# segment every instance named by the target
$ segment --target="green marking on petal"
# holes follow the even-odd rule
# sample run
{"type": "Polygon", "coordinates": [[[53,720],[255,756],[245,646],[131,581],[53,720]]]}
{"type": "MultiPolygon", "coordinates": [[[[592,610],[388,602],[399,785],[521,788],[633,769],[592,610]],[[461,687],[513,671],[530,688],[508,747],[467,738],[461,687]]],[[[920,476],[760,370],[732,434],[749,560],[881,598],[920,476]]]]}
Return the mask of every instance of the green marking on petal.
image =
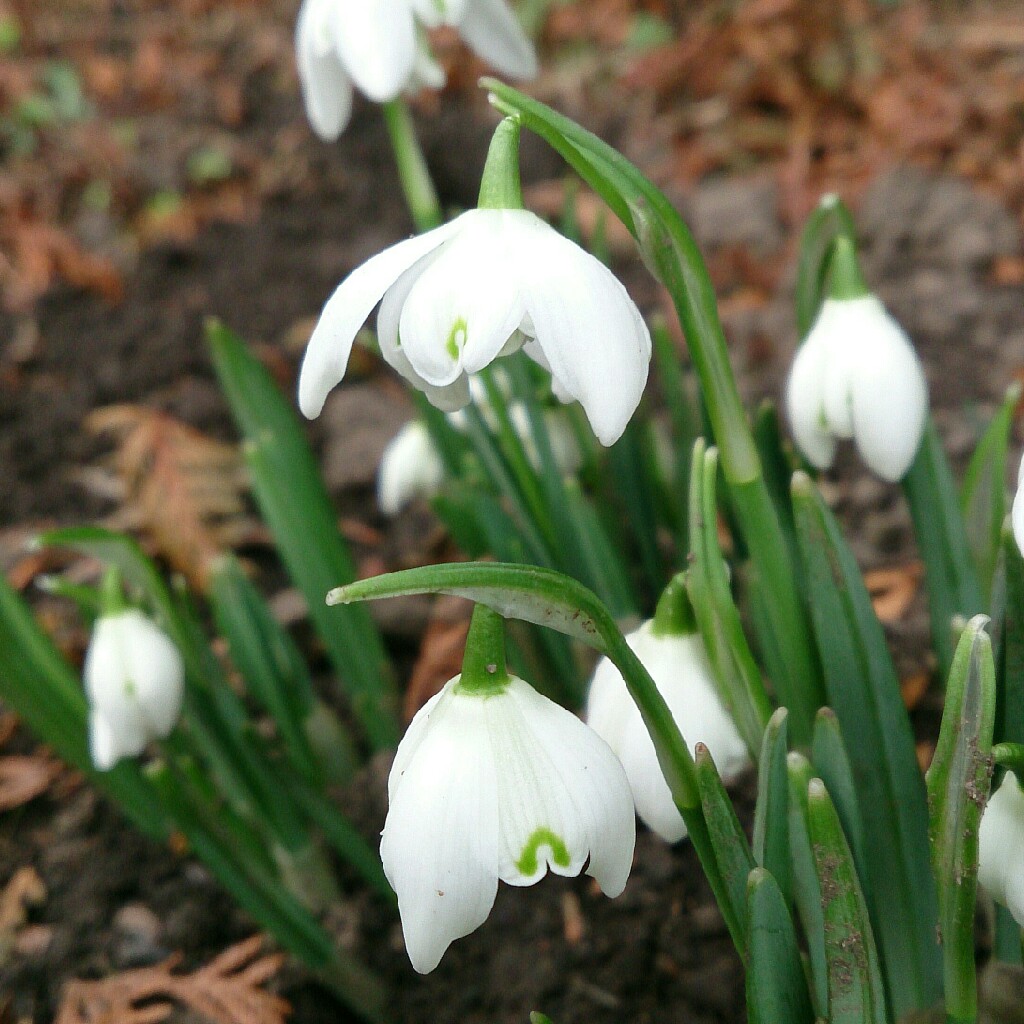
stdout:
{"type": "Polygon", "coordinates": [[[466,341],[468,327],[467,322],[464,317],[459,317],[453,324],[446,342],[446,350],[453,360],[457,360],[466,341]]]}
{"type": "Polygon", "coordinates": [[[520,856],[515,865],[524,876],[530,876],[536,873],[538,868],[538,852],[541,847],[548,846],[551,855],[550,859],[553,864],[566,869],[571,864],[571,858],[563,840],[549,828],[543,826],[536,829],[526,843],[520,856]]]}

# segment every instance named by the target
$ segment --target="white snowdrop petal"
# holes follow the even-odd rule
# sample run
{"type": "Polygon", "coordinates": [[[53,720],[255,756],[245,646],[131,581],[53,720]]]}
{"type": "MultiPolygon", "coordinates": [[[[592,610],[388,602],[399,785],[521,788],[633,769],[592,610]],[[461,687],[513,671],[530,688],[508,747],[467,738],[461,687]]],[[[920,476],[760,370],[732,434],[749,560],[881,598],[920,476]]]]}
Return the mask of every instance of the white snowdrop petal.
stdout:
{"type": "Polygon", "coordinates": [[[325,45],[323,20],[324,6],[320,0],[304,0],[298,16],[296,32],[296,60],[304,103],[309,120],[316,134],[324,141],[335,141],[346,127],[351,115],[353,91],[351,81],[345,72],[336,53],[325,45]]]}
{"type": "Polygon", "coordinates": [[[375,102],[382,103],[393,100],[407,87],[416,65],[417,47],[414,17],[407,0],[359,0],[354,3],[337,3],[331,8],[330,23],[333,40],[345,69],[364,94],[375,102]]]}
{"type": "Polygon", "coordinates": [[[919,360],[909,345],[897,336],[887,339],[888,344],[873,357],[860,360],[851,374],[851,392],[855,443],[866,464],[883,479],[893,483],[902,478],[910,468],[919,447],[927,414],[927,387],[919,360]]]}
{"type": "Polygon", "coordinates": [[[458,24],[460,34],[470,48],[501,74],[520,79],[534,78],[538,72],[537,56],[533,44],[526,35],[515,15],[504,0],[465,0],[464,10],[458,24]]]}
{"type": "Polygon", "coordinates": [[[425,425],[416,419],[404,425],[396,436],[387,445],[382,455],[377,477],[378,506],[385,515],[392,517],[415,498],[431,498],[440,490],[445,474],[444,464],[425,425]]]}
{"type": "Polygon", "coordinates": [[[407,950],[414,968],[423,974],[433,969],[451,942],[477,928],[487,917],[496,893],[497,780],[483,717],[485,698],[450,699],[444,707],[445,728],[437,728],[437,720],[402,739],[389,784],[390,806],[381,841],[381,856],[386,874],[397,895],[407,950]],[[411,737],[415,747],[411,757],[401,749],[411,737]]]}
{"type": "Polygon", "coordinates": [[[797,446],[810,463],[820,469],[828,468],[834,459],[836,444],[834,438],[825,425],[822,392],[822,385],[827,354],[823,344],[813,344],[809,338],[797,351],[786,387],[786,408],[797,446]]]}
{"type": "Polygon", "coordinates": [[[327,395],[343,378],[356,334],[387,290],[402,273],[458,230],[459,218],[448,224],[393,245],[357,268],[340,284],[326,304],[308,345],[300,371],[298,391],[300,409],[307,418],[314,418],[320,413],[327,395]]]}
{"type": "Polygon", "coordinates": [[[617,440],[638,405],[646,383],[651,350],[650,334],[623,285],[595,258],[533,217],[519,227],[524,236],[520,249],[530,254],[520,269],[525,303],[538,342],[555,378],[569,395],[580,401],[599,440],[606,446],[617,440]]]}
{"type": "Polygon", "coordinates": [[[655,747],[638,712],[628,717],[623,736],[623,746],[618,752],[629,781],[637,813],[644,824],[666,842],[675,843],[686,837],[687,827],[671,796],[671,792],[658,764],[655,747]]]}
{"type": "Polygon", "coordinates": [[[95,768],[99,771],[107,771],[114,767],[118,761],[123,755],[118,744],[117,739],[109,722],[103,714],[93,708],[89,715],[89,737],[90,757],[95,768]]]}
{"type": "MultiPolygon", "coordinates": [[[[542,840],[536,831],[530,834],[537,850],[546,852],[552,872],[575,875],[589,854],[588,874],[593,876],[607,896],[617,896],[623,890],[630,870],[635,842],[635,822],[631,792],[624,771],[608,744],[572,714],[538,693],[518,679],[513,696],[524,715],[537,748],[548,756],[540,765],[532,765],[539,781],[548,780],[543,813],[554,814],[557,825],[536,821],[534,828],[547,828],[564,841],[565,851],[541,845],[542,840]]],[[[521,861],[515,867],[524,878],[530,865],[521,861]]],[[[503,874],[504,880],[519,883],[503,874]]]]}
{"type": "Polygon", "coordinates": [[[1018,488],[1013,501],[1011,512],[1011,523],[1013,532],[1018,548],[1024,551],[1024,457],[1022,457],[1018,478],[1018,488]]]}
{"type": "Polygon", "coordinates": [[[1010,909],[1018,923],[1024,928],[1024,914],[1017,916],[1011,904],[1016,905],[1018,912],[1024,909],[1024,795],[1013,772],[1006,772],[1000,787],[991,794],[983,814],[979,832],[979,860],[978,879],[994,900],[1010,909]]]}
{"type": "Polygon", "coordinates": [[[473,374],[489,364],[498,355],[523,318],[523,306],[509,267],[513,235],[502,229],[506,211],[477,211],[464,214],[465,224],[440,255],[416,278],[402,307],[399,328],[402,347],[416,373],[434,386],[448,386],[463,373],[473,374]]]}

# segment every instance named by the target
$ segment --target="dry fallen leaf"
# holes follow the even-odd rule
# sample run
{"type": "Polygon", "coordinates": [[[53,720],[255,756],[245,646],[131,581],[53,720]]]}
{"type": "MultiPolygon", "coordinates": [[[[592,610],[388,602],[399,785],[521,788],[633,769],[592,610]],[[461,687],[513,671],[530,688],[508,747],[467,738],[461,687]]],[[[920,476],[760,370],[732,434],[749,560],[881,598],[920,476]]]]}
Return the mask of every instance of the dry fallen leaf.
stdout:
{"type": "Polygon", "coordinates": [[[125,487],[125,501],[128,509],[162,555],[197,587],[205,589],[210,563],[226,548],[244,541],[253,530],[242,496],[246,477],[236,448],[216,441],[165,413],[136,405],[114,405],[94,411],[85,422],[90,431],[114,434],[118,443],[111,460],[125,487]]]}
{"type": "Polygon", "coordinates": [[[442,597],[434,604],[429,622],[424,633],[418,657],[411,674],[403,705],[403,713],[407,722],[450,679],[460,672],[472,608],[461,598],[442,597]]]}
{"type": "Polygon", "coordinates": [[[73,981],[66,986],[55,1024],[156,1024],[167,1019],[176,1002],[213,1024],[284,1024],[291,1008],[285,1000],[261,987],[281,968],[284,958],[280,953],[259,955],[264,937],[256,935],[231,947],[207,965],[190,974],[172,974],[181,958],[175,955],[157,966],[131,970],[96,981],[73,981]]]}
{"type": "Polygon", "coordinates": [[[41,904],[46,899],[46,888],[35,869],[29,866],[24,866],[16,870],[8,882],[0,892],[0,962],[17,940],[18,933],[26,923],[28,908],[41,904]]]}
{"type": "Polygon", "coordinates": [[[922,671],[900,680],[900,690],[903,701],[908,710],[912,710],[916,707],[927,691],[930,681],[930,676],[928,672],[922,671]]]}
{"type": "MultiPolygon", "coordinates": [[[[61,764],[42,751],[28,755],[9,755],[0,757],[0,812],[11,810],[24,804],[45,792],[63,771],[61,764]]],[[[0,714],[0,747],[13,736],[16,725],[16,717],[10,713],[0,714]]]]}
{"type": "Polygon", "coordinates": [[[913,562],[900,567],[874,570],[865,573],[864,582],[870,596],[875,613],[883,624],[890,624],[899,621],[909,608],[918,590],[924,569],[920,562],[913,562]]]}

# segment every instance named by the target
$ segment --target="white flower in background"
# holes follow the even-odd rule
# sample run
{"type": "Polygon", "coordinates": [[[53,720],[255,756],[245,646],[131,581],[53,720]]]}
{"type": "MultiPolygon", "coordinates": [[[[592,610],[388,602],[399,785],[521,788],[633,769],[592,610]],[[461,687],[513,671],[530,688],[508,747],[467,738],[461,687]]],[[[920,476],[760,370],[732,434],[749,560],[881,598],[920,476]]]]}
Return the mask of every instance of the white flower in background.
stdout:
{"type": "Polygon", "coordinates": [[[1019,549],[1024,553],[1024,456],[1022,458],[1018,474],[1018,485],[1011,509],[1011,523],[1013,534],[1019,549]]]}
{"type": "Polygon", "coordinates": [[[347,125],[351,115],[354,85],[374,102],[383,103],[396,99],[403,91],[444,86],[444,71],[435,63],[424,40],[421,26],[432,27],[443,24],[455,26],[468,44],[499,72],[517,78],[529,78],[537,73],[537,61],[532,45],[504,0],[356,0],[303,0],[296,27],[297,64],[307,114],[314,130],[325,141],[335,140],[347,125]]]}
{"type": "Polygon", "coordinates": [[[635,820],[628,782],[618,761],[603,740],[572,714],[541,695],[521,679],[509,676],[507,684],[486,695],[464,691],[457,675],[417,713],[398,749],[389,779],[389,809],[379,848],[385,872],[397,894],[407,950],[414,969],[424,974],[434,968],[451,942],[477,928],[487,917],[495,899],[498,880],[521,886],[536,883],[548,871],[572,877],[585,868],[609,897],[622,892],[630,870],[635,839],[635,820]]]}
{"type": "Polygon", "coordinates": [[[386,516],[393,517],[407,504],[417,498],[429,499],[439,492],[445,476],[444,463],[426,427],[421,421],[414,420],[405,424],[385,448],[381,459],[377,480],[377,495],[379,508],[386,516]]]}
{"type": "Polygon", "coordinates": [[[1024,795],[1013,772],[1008,771],[997,791],[992,794],[984,811],[979,831],[979,862],[978,879],[996,902],[1005,906],[1019,926],[1024,927],[1024,795]]]}
{"type": "MultiPolygon", "coordinates": [[[[708,747],[723,781],[729,782],[750,764],[749,752],[718,695],[703,642],[698,633],[656,635],[649,620],[625,639],[650,674],[692,752],[699,741],[708,747]]],[[[605,740],[620,759],[628,777],[638,815],[646,825],[668,842],[676,842],[688,833],[659,766],[654,745],[622,677],[614,664],[604,657],[598,665],[590,685],[585,720],[605,740]]]]}
{"type": "Polygon", "coordinates": [[[817,468],[827,468],[833,462],[837,438],[852,438],[866,465],[884,479],[893,483],[906,475],[920,444],[927,414],[927,387],[922,366],[905,332],[874,295],[864,294],[855,298],[826,298],[815,322],[796,355],[787,386],[786,403],[796,442],[804,456],[817,468]]]}
{"type": "Polygon", "coordinates": [[[94,766],[101,771],[110,770],[121,758],[139,755],[151,739],[167,737],[180,714],[184,682],[184,668],[180,653],[168,636],[140,611],[131,609],[101,617],[97,620],[84,663],[84,685],[90,708],[90,749],[94,766]]]}
{"type": "MultiPolygon", "coordinates": [[[[408,503],[418,498],[429,500],[440,492],[445,476],[444,462],[422,421],[414,420],[405,424],[386,447],[381,459],[377,480],[378,505],[383,513],[389,517],[397,515],[408,503]]],[[[553,410],[543,410],[543,418],[554,461],[563,477],[572,475],[580,468],[582,457],[575,435],[563,416],[553,410]]],[[[508,404],[508,415],[526,456],[535,469],[540,469],[541,460],[533,434],[528,410],[522,402],[513,401],[508,404]]],[[[497,415],[488,401],[481,379],[474,376],[469,384],[473,400],[491,432],[498,430],[497,415]]],[[[467,430],[467,417],[464,409],[448,415],[449,422],[460,431],[467,430]]]]}
{"type": "Polygon", "coordinates": [[[391,246],[351,273],[330,298],[309,343],[299,379],[299,404],[306,417],[317,417],[329,391],[343,379],[355,335],[379,301],[377,332],[383,358],[441,409],[449,412],[464,407],[470,401],[469,376],[520,347],[550,368],[555,384],[581,403],[600,442],[609,446],[620,436],[641,398],[647,377],[652,345],[647,327],[624,287],[605,266],[530,212],[520,209],[473,209],[441,227],[391,246]]]}

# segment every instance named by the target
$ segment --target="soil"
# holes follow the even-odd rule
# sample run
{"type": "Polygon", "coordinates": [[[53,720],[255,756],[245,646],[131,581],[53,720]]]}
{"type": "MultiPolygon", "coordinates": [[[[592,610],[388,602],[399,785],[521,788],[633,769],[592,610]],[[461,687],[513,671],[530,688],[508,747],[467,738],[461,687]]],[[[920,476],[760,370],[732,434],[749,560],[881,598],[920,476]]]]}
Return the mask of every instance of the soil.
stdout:
{"type": "MultiPolygon", "coordinates": [[[[303,174],[276,187],[246,221],[206,225],[193,236],[148,247],[127,275],[123,303],[57,284],[29,308],[1,314],[0,413],[0,567],[14,565],[23,539],[44,524],[89,522],[111,513],[111,501],[82,469],[96,464],[106,444],[81,428],[89,411],[117,401],[157,405],[212,436],[233,437],[202,341],[202,319],[218,315],[257,346],[290,389],[309,320],[348,269],[410,231],[380,121],[362,105],[341,144],[329,149],[307,138],[298,148],[303,174]]],[[[692,1024],[731,1024],[745,1018],[740,965],[690,845],[670,848],[641,829],[633,874],[622,897],[607,901],[588,879],[550,878],[528,890],[502,888],[487,924],[453,946],[433,975],[419,978],[405,959],[396,915],[354,887],[338,912],[339,927],[392,988],[396,1021],[523,1024],[530,1010],[541,1009],[559,1024],[682,1021],[692,1024]]],[[[48,793],[0,819],[0,889],[18,868],[33,867],[46,890],[11,949],[0,948],[0,1021],[52,1021],[65,982],[159,961],[176,949],[195,967],[253,930],[199,863],[143,839],[87,787],[66,778],[48,793]]],[[[856,203],[867,277],[914,340],[927,368],[935,416],[956,466],[961,469],[994,406],[1024,365],[1024,284],[999,269],[1020,256],[1019,218],[997,199],[946,173],[901,165],[873,177],[856,203]]],[[[791,301],[797,231],[773,173],[759,169],[715,177],[675,193],[711,262],[741,389],[749,399],[778,395],[795,343],[791,301]]],[[[422,509],[387,527],[372,509],[373,473],[380,449],[410,409],[389,379],[372,366],[333,395],[324,416],[310,428],[342,514],[388,531],[391,565],[412,557],[424,545],[422,509]]],[[[847,451],[823,483],[864,568],[907,565],[916,556],[903,497],[868,475],[847,451]]],[[[421,118],[427,150],[446,205],[471,204],[490,124],[474,99],[421,118]],[[456,153],[448,143],[456,123],[462,139],[456,153]]],[[[298,1024],[347,1021],[347,1011],[294,964],[279,980],[298,1024]]],[[[889,631],[902,677],[928,668],[926,614],[922,596],[889,631]]],[[[342,801],[369,839],[383,823],[386,761],[378,759],[342,801]]],[[[532,142],[523,157],[527,183],[548,181],[561,173],[556,158],[532,142]]],[[[625,260],[622,274],[647,312],[663,300],[636,261],[625,260]]],[[[395,649],[407,652],[423,626],[391,619],[383,624],[395,649]]],[[[278,100],[254,132],[271,134],[301,118],[296,105],[282,114],[278,100]]],[[[624,131],[620,117],[601,110],[591,116],[613,141],[624,131]]],[[[741,817],[750,822],[752,782],[738,786],[741,817]]],[[[935,698],[924,698],[922,714],[934,714],[935,698]]]]}

